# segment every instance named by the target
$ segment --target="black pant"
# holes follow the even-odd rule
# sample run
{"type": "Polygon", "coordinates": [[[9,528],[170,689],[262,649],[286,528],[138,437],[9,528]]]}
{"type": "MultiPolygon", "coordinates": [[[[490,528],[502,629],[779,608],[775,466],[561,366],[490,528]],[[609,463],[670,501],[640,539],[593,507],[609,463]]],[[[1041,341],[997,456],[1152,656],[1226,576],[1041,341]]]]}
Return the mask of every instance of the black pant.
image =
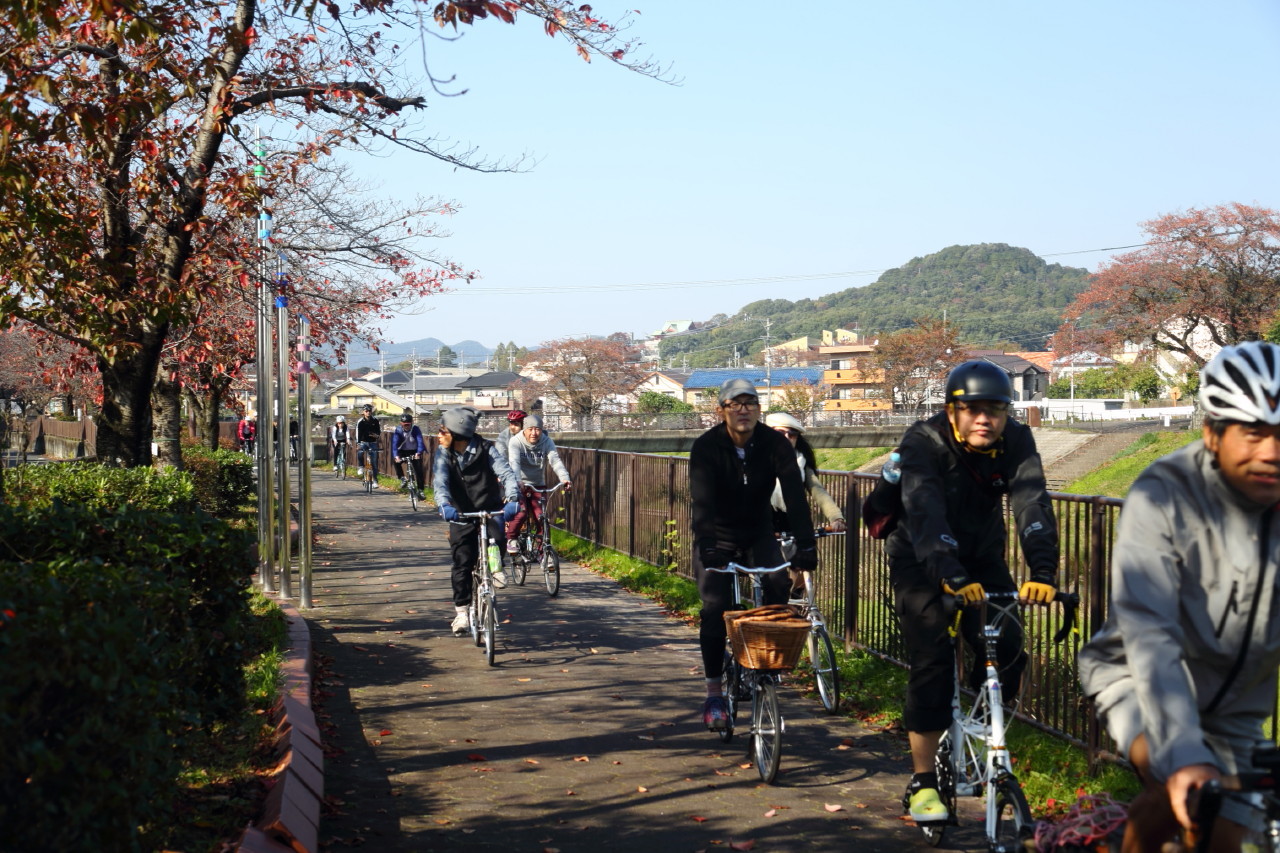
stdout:
{"type": "MultiPolygon", "coordinates": [[[[920,566],[918,571],[895,571],[894,588],[895,608],[910,668],[902,725],[907,731],[931,732],[945,730],[952,720],[951,705],[955,682],[955,645],[947,632],[956,614],[954,596],[944,594],[938,583],[929,581],[920,566]]],[[[1020,621],[1006,621],[996,649],[999,675],[1005,702],[1012,702],[1017,696],[1026,662],[1020,621]]],[[[969,688],[978,689],[985,679],[983,627],[979,608],[966,608],[961,618],[961,633],[970,650],[977,650],[967,680],[969,688]]],[[[982,578],[974,576],[989,591],[1009,591],[1015,588],[1006,568],[1003,579],[993,572],[982,578]]],[[[988,606],[988,621],[999,611],[988,606]]]]}
{"type": "MultiPolygon", "coordinates": [[[[695,548],[693,564],[702,602],[699,637],[705,675],[710,679],[719,678],[723,672],[727,633],[723,618],[725,611],[737,608],[734,590],[735,574],[709,571],[704,568],[695,548]]],[[[748,567],[776,566],[783,562],[778,540],[767,530],[760,538],[747,545],[735,547],[720,545],[725,551],[733,551],[732,560],[748,567]]],[[[784,603],[789,599],[790,579],[786,570],[761,576],[764,590],[764,604],[784,603]]]]}
{"type": "MultiPolygon", "coordinates": [[[[423,462],[421,457],[411,457],[404,457],[410,459],[416,479],[417,486],[421,490],[424,484],[423,473],[423,462]]],[[[403,463],[397,458],[393,460],[397,477],[404,478],[403,463]]]]}
{"type": "MultiPolygon", "coordinates": [[[[452,560],[451,578],[454,604],[460,607],[470,605],[473,581],[472,573],[478,559],[477,542],[478,519],[467,519],[464,523],[449,523],[449,538],[452,560]]],[[[504,541],[501,524],[495,518],[488,521],[488,535],[497,542],[501,554],[504,541]]]]}

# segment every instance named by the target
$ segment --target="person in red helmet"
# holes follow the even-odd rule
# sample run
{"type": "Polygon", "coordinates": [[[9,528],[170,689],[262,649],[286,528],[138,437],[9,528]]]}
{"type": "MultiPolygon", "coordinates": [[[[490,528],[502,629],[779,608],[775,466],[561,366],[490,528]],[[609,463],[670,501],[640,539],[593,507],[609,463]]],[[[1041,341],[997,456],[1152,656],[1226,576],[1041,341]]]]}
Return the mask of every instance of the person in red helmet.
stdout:
{"type": "Polygon", "coordinates": [[[509,455],[509,443],[512,437],[522,432],[527,413],[519,408],[509,412],[507,417],[509,426],[507,430],[500,430],[498,435],[495,439],[495,445],[505,459],[509,455]]]}

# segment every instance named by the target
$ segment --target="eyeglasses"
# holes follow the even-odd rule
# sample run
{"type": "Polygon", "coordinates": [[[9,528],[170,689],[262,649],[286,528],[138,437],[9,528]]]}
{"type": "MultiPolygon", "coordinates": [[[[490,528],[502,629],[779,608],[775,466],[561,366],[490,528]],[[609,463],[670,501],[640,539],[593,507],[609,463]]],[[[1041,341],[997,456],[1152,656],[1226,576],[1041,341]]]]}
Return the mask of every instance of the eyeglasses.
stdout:
{"type": "Polygon", "coordinates": [[[797,437],[801,434],[797,431],[789,428],[776,428],[776,431],[787,437],[797,437]]]}
{"type": "Polygon", "coordinates": [[[1010,407],[1010,403],[995,401],[980,401],[978,402],[958,402],[954,404],[958,411],[968,411],[978,415],[986,415],[990,417],[996,417],[1008,414],[1010,407]]]}
{"type": "Polygon", "coordinates": [[[741,400],[728,400],[721,403],[722,408],[734,411],[740,411],[757,408],[761,405],[758,399],[754,399],[746,401],[740,401],[741,400]]]}

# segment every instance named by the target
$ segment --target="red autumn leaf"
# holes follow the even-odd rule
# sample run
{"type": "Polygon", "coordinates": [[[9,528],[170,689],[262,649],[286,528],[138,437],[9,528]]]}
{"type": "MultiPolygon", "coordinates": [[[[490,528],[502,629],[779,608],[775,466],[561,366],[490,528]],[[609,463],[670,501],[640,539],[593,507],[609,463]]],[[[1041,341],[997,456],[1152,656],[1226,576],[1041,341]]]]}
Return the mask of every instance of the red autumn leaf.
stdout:
{"type": "Polygon", "coordinates": [[[489,760],[484,756],[477,753],[471,753],[466,756],[469,761],[478,762],[482,762],[489,760]]]}
{"type": "Polygon", "coordinates": [[[692,816],[690,819],[698,823],[705,822],[707,818],[700,816],[692,816]]]}
{"type": "Polygon", "coordinates": [[[379,733],[381,737],[391,736],[393,733],[390,729],[382,729],[379,733]]]}
{"type": "Polygon", "coordinates": [[[749,851],[754,849],[755,845],[755,840],[745,840],[747,841],[734,842],[729,845],[729,849],[736,851],[749,851]]]}

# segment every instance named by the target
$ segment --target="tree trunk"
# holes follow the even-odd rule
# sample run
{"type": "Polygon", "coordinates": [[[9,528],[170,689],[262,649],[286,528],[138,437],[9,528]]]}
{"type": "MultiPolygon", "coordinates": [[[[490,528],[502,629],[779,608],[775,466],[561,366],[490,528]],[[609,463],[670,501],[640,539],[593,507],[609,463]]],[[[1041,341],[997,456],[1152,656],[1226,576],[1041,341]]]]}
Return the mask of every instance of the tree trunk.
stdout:
{"type": "Polygon", "coordinates": [[[103,404],[97,423],[98,428],[95,453],[100,463],[125,467],[137,467],[151,464],[152,415],[151,397],[166,329],[162,328],[145,333],[137,348],[120,354],[110,361],[99,357],[98,365],[102,380],[103,404]]]}
{"type": "Polygon", "coordinates": [[[224,377],[207,381],[206,387],[200,391],[184,386],[187,402],[194,413],[200,445],[213,450],[219,449],[219,414],[222,402],[231,383],[229,378],[224,377]]]}
{"type": "Polygon", "coordinates": [[[183,427],[181,400],[181,384],[176,366],[171,363],[164,363],[156,376],[154,392],[156,419],[155,428],[158,460],[162,465],[179,470],[183,470],[180,439],[183,427]]]}

